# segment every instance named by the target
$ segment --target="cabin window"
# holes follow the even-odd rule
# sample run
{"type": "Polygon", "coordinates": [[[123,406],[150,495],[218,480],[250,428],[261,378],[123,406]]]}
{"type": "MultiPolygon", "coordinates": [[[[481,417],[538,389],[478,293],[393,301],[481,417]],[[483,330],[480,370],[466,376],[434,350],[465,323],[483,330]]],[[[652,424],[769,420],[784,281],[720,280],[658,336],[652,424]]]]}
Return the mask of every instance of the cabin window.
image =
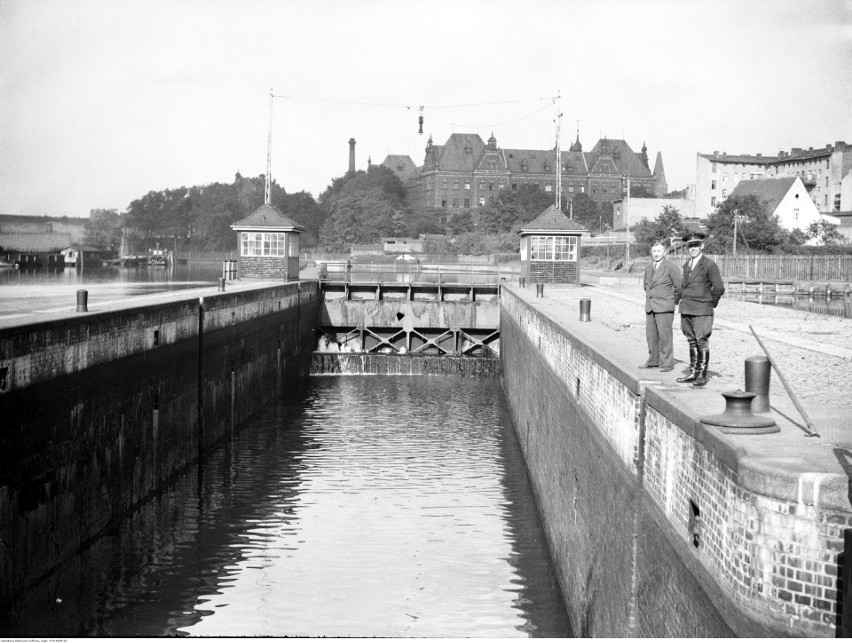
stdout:
{"type": "Polygon", "coordinates": [[[241,256],[286,256],[286,233],[279,233],[241,232],[241,256]]]}
{"type": "Polygon", "coordinates": [[[531,260],[542,261],[577,261],[577,237],[573,236],[531,236],[531,260]]]}

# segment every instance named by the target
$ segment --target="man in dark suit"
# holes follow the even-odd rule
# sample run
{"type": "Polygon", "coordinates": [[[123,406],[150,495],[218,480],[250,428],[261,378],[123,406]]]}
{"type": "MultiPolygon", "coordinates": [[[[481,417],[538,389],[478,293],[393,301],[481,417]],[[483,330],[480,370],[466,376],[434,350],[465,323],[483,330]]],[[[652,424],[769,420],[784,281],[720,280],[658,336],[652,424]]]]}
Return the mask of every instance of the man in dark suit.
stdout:
{"type": "Polygon", "coordinates": [[[682,294],[680,303],[681,323],[682,331],[688,340],[690,353],[690,374],[676,380],[682,383],[691,383],[697,387],[705,386],[707,379],[706,374],[709,361],[709,338],[712,332],[714,310],[725,291],[724,283],[718,267],[714,261],[703,255],[705,234],[698,232],[686,234],[682,239],[686,244],[690,259],[683,266],[682,294]]]}
{"type": "Polygon", "coordinates": [[[681,272],[679,266],[666,258],[667,248],[664,241],[658,240],[652,245],[651,252],[653,263],[646,268],[644,276],[644,288],[646,296],[645,310],[646,314],[646,338],[649,352],[648,361],[639,368],[654,368],[659,367],[661,372],[670,372],[674,367],[673,348],[673,335],[672,326],[675,309],[681,298],[681,272]]]}

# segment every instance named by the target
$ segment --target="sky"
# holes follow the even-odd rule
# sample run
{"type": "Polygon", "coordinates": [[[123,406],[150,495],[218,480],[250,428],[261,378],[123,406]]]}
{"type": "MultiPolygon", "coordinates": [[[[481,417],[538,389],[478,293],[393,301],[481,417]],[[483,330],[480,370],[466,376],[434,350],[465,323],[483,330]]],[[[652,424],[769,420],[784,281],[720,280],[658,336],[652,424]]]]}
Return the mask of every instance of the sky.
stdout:
{"type": "Polygon", "coordinates": [[[254,177],[266,172],[268,143],[271,139],[271,176],[288,192],[308,191],[316,197],[349,167],[349,138],[355,138],[356,170],[382,162],[388,154],[406,154],[421,166],[428,137],[442,145],[453,132],[472,132],[507,148],[553,149],[559,111],[564,149],[578,134],[586,151],[601,137],[624,138],[635,152],[646,143],[652,167],[660,151],[670,190],[695,183],[696,153],[773,154],[795,147],[820,147],[842,140],[852,144],[852,0],[423,0],[0,0],[0,213],[84,217],[95,207],[125,211],[132,201],[152,191],[232,181],[236,173],[254,177]],[[424,116],[424,134],[418,134],[418,115],[424,116]]]}

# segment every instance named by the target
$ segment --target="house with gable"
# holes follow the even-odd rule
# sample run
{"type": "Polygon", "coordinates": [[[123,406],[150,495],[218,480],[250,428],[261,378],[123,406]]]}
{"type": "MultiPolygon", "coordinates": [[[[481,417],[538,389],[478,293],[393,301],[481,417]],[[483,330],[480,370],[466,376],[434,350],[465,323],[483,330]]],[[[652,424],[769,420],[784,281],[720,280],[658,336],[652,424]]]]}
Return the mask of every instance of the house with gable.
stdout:
{"type": "Polygon", "coordinates": [[[821,215],[808,193],[807,188],[799,176],[787,176],[785,177],[741,180],[731,193],[730,197],[742,197],[754,195],[765,204],[770,215],[776,215],[781,226],[788,230],[798,229],[805,230],[814,222],[822,220],[837,223],[836,217],[821,215]]]}

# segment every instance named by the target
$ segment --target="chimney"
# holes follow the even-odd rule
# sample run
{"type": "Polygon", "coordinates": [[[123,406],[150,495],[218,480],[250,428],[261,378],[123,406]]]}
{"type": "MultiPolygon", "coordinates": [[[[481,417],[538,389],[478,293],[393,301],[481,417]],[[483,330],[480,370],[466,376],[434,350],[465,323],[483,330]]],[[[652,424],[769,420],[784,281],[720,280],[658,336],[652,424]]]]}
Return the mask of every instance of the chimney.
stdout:
{"type": "Polygon", "coordinates": [[[758,153],[755,155],[759,158],[763,157],[762,156],[762,153],[758,153]]]}
{"type": "Polygon", "coordinates": [[[349,138],[349,145],[350,148],[349,153],[349,172],[354,174],[355,170],[355,144],[356,142],[354,138],[349,138]]]}
{"type": "Polygon", "coordinates": [[[844,150],[847,144],[843,141],[836,141],[835,143],[835,147],[839,150],[844,150]]]}
{"type": "Polygon", "coordinates": [[[719,152],[717,150],[713,152],[714,157],[717,156],[718,156],[719,152]]]}

